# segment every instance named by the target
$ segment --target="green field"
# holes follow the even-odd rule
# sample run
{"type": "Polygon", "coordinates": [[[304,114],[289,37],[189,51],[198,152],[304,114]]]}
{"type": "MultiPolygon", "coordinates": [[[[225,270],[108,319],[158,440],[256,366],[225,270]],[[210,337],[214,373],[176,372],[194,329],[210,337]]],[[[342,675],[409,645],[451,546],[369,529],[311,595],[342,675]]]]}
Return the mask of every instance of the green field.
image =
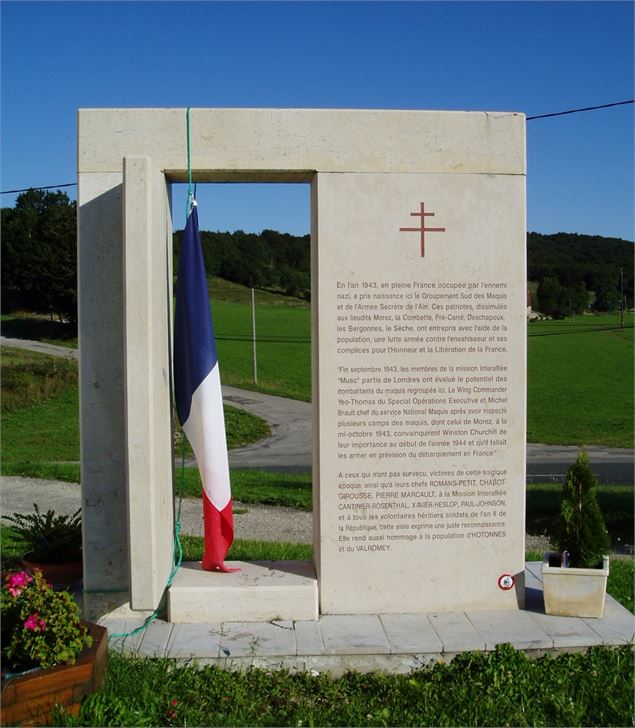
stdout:
{"type": "MultiPolygon", "coordinates": [[[[633,447],[633,313],[625,317],[625,327],[620,330],[618,314],[579,317],[574,320],[537,322],[528,325],[527,438],[529,442],[633,447]]],[[[310,334],[310,313],[308,309],[259,306],[256,312],[258,339],[258,389],[309,401],[311,373],[310,334]]],[[[249,305],[232,305],[221,302],[213,305],[221,370],[225,383],[254,389],[252,374],[251,312],[249,305]]]]}
{"type": "MultiPolygon", "coordinates": [[[[77,380],[77,361],[48,356],[24,350],[2,347],[2,427],[0,433],[0,453],[3,472],[7,473],[13,464],[26,461],[35,469],[47,463],[80,461],[79,429],[79,400],[77,380]]],[[[271,432],[269,426],[265,421],[242,410],[224,406],[228,448],[238,447],[266,436],[271,432]]]]}
{"type": "Polygon", "coordinates": [[[555,444],[603,445],[617,447],[633,447],[633,313],[625,316],[625,328],[620,328],[619,315],[583,316],[563,321],[536,322],[528,325],[528,396],[527,441],[555,444]]]}
{"type": "MultiPolygon", "coordinates": [[[[618,314],[576,317],[572,319],[528,323],[527,331],[527,441],[551,444],[596,445],[619,447],[633,447],[633,313],[626,313],[623,329],[618,314]]],[[[213,301],[212,306],[222,381],[227,384],[308,401],[311,397],[311,310],[306,302],[259,291],[256,295],[257,367],[257,385],[253,380],[252,314],[249,289],[217,279],[210,279],[213,301]]],[[[49,449],[54,449],[57,436],[53,434],[49,449]]],[[[60,401],[60,408],[69,407],[72,403],[60,401]]],[[[24,317],[11,320],[14,328],[16,319],[24,323],[24,317]]]]}

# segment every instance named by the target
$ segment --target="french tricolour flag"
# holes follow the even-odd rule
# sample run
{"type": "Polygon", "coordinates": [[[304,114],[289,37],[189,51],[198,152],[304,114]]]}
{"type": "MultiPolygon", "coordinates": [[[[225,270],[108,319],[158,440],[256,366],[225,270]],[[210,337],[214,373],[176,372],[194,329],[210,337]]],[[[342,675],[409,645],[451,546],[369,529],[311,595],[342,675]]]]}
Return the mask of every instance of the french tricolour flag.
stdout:
{"type": "Polygon", "coordinates": [[[193,201],[181,242],[177,285],[174,342],[174,369],[176,406],[179,420],[192,446],[199,468],[203,490],[204,546],[202,568],[206,570],[233,571],[225,566],[224,560],[233,540],[233,517],[221,387],[209,298],[199,233],[196,203],[193,201]]]}

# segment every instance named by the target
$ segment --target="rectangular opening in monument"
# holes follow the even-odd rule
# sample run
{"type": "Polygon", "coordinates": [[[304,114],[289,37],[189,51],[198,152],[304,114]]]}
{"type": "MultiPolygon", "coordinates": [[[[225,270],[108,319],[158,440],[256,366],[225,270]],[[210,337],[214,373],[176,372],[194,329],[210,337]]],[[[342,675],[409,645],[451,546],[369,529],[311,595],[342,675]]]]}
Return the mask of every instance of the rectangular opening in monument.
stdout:
{"type": "MultiPolygon", "coordinates": [[[[311,376],[310,188],[309,184],[215,183],[196,184],[200,234],[208,280],[223,393],[233,496],[240,506],[234,508],[235,538],[310,544],[312,540],[311,514],[303,512],[300,519],[284,519],[274,527],[255,518],[257,508],[240,504],[241,494],[269,490],[265,497],[286,505],[309,506],[311,502],[312,431],[311,376]]],[[[173,267],[176,280],[180,236],[184,226],[188,184],[173,183],[171,190],[174,239],[173,267]]],[[[193,458],[187,464],[195,469],[193,458]]]]}

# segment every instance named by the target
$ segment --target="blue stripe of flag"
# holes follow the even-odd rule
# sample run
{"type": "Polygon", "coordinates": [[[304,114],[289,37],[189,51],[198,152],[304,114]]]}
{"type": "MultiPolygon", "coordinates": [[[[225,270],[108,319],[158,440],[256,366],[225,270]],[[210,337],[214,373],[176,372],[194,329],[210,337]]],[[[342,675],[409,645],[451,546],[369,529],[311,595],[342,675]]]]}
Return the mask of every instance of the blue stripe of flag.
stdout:
{"type": "Polygon", "coordinates": [[[217,356],[207,283],[198,226],[197,207],[193,205],[181,241],[177,282],[174,339],[174,361],[175,397],[178,416],[181,426],[186,422],[190,414],[192,395],[198,387],[217,363],[217,356]]]}

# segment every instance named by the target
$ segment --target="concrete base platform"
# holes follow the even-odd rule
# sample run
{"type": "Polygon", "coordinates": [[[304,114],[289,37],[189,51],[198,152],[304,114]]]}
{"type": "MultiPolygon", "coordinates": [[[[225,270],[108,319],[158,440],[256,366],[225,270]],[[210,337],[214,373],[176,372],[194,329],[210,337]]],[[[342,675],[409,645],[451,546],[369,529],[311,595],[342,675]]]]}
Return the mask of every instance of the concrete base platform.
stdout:
{"type": "MultiPolygon", "coordinates": [[[[110,640],[111,647],[120,651],[148,657],[168,657],[180,661],[194,661],[199,664],[213,664],[230,669],[238,669],[250,666],[325,671],[338,676],[351,669],[360,671],[379,670],[405,673],[438,660],[449,661],[458,653],[471,650],[492,651],[498,644],[507,643],[535,657],[546,653],[581,651],[593,645],[614,645],[633,644],[635,640],[635,616],[607,594],[604,615],[601,619],[549,616],[544,613],[541,577],[541,562],[526,563],[526,606],[524,610],[422,614],[326,615],[314,620],[286,619],[259,622],[244,620],[202,623],[173,623],[157,619],[143,632],[110,640]]],[[[104,616],[100,621],[113,634],[130,632],[143,623],[143,618],[119,610],[104,616]]]]}
{"type": "Polygon", "coordinates": [[[233,573],[220,573],[203,571],[199,562],[185,562],[178,571],[168,592],[168,620],[173,623],[211,623],[225,621],[229,614],[237,621],[254,622],[268,622],[274,620],[318,620],[318,589],[313,563],[309,561],[268,561],[264,562],[227,562],[226,566],[241,569],[233,573]]]}

